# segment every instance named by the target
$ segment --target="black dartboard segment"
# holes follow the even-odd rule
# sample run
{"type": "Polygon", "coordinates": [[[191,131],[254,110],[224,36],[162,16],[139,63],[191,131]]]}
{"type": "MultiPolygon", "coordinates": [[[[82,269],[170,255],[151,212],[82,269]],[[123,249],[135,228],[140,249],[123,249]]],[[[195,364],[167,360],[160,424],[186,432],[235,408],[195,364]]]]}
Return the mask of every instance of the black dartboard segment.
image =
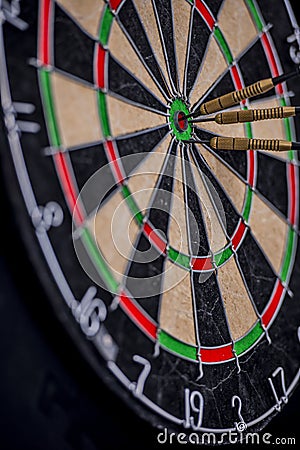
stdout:
{"type": "Polygon", "coordinates": [[[82,31],[69,15],[67,15],[57,4],[55,7],[55,18],[53,34],[54,36],[54,40],[53,44],[55,49],[59,48],[60,52],[55,52],[54,64],[56,68],[66,72],[74,76],[87,81],[93,85],[93,69],[90,64],[90,62],[93,57],[95,41],[82,31]]]}
{"type": "MultiPolygon", "coordinates": [[[[209,143],[189,144],[193,138],[208,141],[214,135],[299,140],[299,122],[294,118],[229,126],[206,122],[196,125],[185,115],[196,114],[202,103],[261,79],[295,70],[287,38],[293,34],[295,18],[288,1],[178,0],[123,0],[72,2],[68,0],[25,0],[17,11],[8,3],[1,4],[0,44],[1,66],[1,147],[8,195],[18,219],[20,233],[44,287],[45,293],[58,315],[77,346],[101,376],[136,412],[156,426],[179,432],[211,432],[216,434],[261,429],[285,405],[299,378],[300,328],[298,255],[299,165],[297,152],[214,151],[209,143]]],[[[263,96],[241,103],[236,109],[300,105],[299,83],[292,79],[263,96]]]]}

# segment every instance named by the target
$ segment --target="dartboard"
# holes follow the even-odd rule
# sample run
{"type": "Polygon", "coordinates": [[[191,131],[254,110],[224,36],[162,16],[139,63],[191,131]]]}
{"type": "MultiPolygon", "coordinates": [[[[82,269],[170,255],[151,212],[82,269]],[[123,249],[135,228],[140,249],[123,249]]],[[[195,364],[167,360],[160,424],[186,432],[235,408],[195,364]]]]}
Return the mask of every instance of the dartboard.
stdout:
{"type": "MultiPolygon", "coordinates": [[[[202,104],[234,90],[295,70],[295,52],[290,51],[296,20],[288,0],[77,0],[0,2],[1,19],[0,32],[2,128],[2,159],[7,190],[29,258],[44,287],[45,297],[38,301],[50,303],[82,354],[96,371],[133,409],[154,425],[178,431],[223,433],[261,429],[287,402],[299,379],[300,336],[298,220],[299,200],[299,167],[297,151],[275,152],[264,150],[215,150],[210,144],[211,137],[224,136],[296,141],[300,131],[296,118],[229,124],[192,121],[202,104]]],[[[264,94],[240,102],[234,110],[296,106],[300,104],[299,79],[292,78],[264,94]]]]}

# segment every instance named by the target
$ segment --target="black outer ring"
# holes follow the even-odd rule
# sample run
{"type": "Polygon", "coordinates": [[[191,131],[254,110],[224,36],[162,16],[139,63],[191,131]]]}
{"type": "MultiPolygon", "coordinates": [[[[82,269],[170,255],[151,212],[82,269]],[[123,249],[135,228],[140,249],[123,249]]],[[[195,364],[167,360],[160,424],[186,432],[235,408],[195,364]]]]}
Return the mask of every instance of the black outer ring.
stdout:
{"type": "MultiPolygon", "coordinates": [[[[13,246],[3,250],[6,277],[7,270],[8,277],[12,276],[12,285],[7,293],[24,301],[29,314],[30,326],[35,327],[45,343],[42,350],[56,353],[53,363],[54,372],[61,371],[60,375],[79,389],[79,398],[84,398],[84,406],[78,412],[78,422],[85,424],[85,417],[91,418],[90,409],[101,419],[109,413],[113,420],[120,423],[126,418],[131,423],[117,445],[129,438],[130,448],[135,442],[137,448],[153,448],[161,448],[156,442],[157,429],[153,431],[147,423],[139,419],[149,420],[155,427],[162,428],[171,425],[150,411],[146,406],[134,400],[131,396],[109,372],[104,363],[99,364],[99,356],[92,344],[82,338],[82,332],[76,324],[66,304],[60,300],[60,292],[56,287],[39,245],[32,232],[32,225],[22,197],[10,152],[10,148],[7,139],[2,110],[0,108],[1,196],[2,209],[7,211],[8,221],[1,223],[1,230],[6,242],[13,242],[13,246]],[[24,284],[20,284],[20,273],[26,265],[26,279],[31,281],[24,284]],[[40,297],[46,295],[49,302],[45,303],[40,297]],[[58,339],[53,340],[53,326],[58,339]],[[35,286],[33,299],[30,286],[35,286]],[[41,318],[45,313],[46,309],[47,321],[41,318]],[[135,413],[128,412],[127,404],[135,413]],[[18,218],[14,215],[18,210],[18,218]]],[[[297,418],[300,393],[298,388],[298,393],[294,394],[288,406],[263,431],[276,435],[295,436],[297,431],[293,419],[297,418]]],[[[18,447],[11,443],[19,441],[4,433],[5,449],[41,449],[40,444],[36,445],[34,424],[32,422],[32,440],[26,448],[26,443],[20,441],[18,447]],[[5,442],[5,435],[9,439],[5,442]]],[[[110,445],[114,440],[102,429],[92,441],[99,445],[110,445]]],[[[66,443],[67,448],[97,448],[82,446],[71,439],[66,443]]],[[[78,424],[72,429],[74,424],[67,415],[65,419],[70,422],[70,433],[76,435],[78,424]]],[[[28,360],[32,358],[35,348],[29,347],[27,356],[28,360]]],[[[51,424],[51,432],[60,432],[60,427],[51,424]]],[[[18,363],[13,363],[12,370],[19,371],[18,363]]],[[[296,0],[290,0],[296,12],[296,0]]],[[[25,391],[29,384],[27,379],[24,385],[25,391]]],[[[43,448],[50,448],[43,441],[43,448]]],[[[16,430],[20,425],[16,423],[16,430]]],[[[112,427],[108,433],[116,428],[112,427]]]]}

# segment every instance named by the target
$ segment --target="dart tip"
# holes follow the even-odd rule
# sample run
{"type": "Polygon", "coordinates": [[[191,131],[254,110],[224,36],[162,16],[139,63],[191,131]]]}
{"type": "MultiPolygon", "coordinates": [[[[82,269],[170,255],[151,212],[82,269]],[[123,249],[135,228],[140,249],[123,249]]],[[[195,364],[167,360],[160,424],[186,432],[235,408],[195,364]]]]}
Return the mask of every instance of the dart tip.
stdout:
{"type": "Polygon", "coordinates": [[[186,143],[193,144],[205,144],[203,143],[207,144],[210,144],[210,140],[182,140],[182,142],[188,144],[186,143]]]}
{"type": "Polygon", "coordinates": [[[283,74],[276,77],[272,78],[274,85],[275,86],[279,84],[287,81],[292,78],[296,77],[300,75],[300,65],[298,65],[295,70],[286,74],[283,74]]]}
{"type": "Polygon", "coordinates": [[[192,117],[192,114],[184,114],[179,118],[178,119],[179,122],[186,120],[191,117],[192,117]]]}

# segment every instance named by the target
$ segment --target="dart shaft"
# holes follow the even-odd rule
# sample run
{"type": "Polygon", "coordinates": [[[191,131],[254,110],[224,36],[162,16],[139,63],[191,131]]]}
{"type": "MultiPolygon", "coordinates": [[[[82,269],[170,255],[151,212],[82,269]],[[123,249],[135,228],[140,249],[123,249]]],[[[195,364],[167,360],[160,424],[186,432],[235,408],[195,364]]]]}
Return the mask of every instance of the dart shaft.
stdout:
{"type": "Polygon", "coordinates": [[[292,142],[282,140],[274,139],[253,139],[243,138],[221,137],[215,137],[210,140],[210,145],[213,149],[218,150],[244,150],[242,151],[251,150],[258,150],[281,151],[287,151],[291,150],[293,146],[292,142]]]}
{"type": "Polygon", "coordinates": [[[267,79],[261,80],[244,88],[240,90],[233,91],[229,93],[207,102],[201,105],[200,110],[200,114],[211,114],[236,105],[243,101],[243,100],[257,96],[267,92],[274,87],[274,83],[271,77],[267,79]]]}
{"type": "Polygon", "coordinates": [[[243,123],[248,122],[259,121],[271,119],[281,119],[296,116],[296,107],[273,107],[275,108],[257,109],[251,110],[231,111],[217,114],[214,119],[216,123],[221,124],[226,124],[243,123]]]}

